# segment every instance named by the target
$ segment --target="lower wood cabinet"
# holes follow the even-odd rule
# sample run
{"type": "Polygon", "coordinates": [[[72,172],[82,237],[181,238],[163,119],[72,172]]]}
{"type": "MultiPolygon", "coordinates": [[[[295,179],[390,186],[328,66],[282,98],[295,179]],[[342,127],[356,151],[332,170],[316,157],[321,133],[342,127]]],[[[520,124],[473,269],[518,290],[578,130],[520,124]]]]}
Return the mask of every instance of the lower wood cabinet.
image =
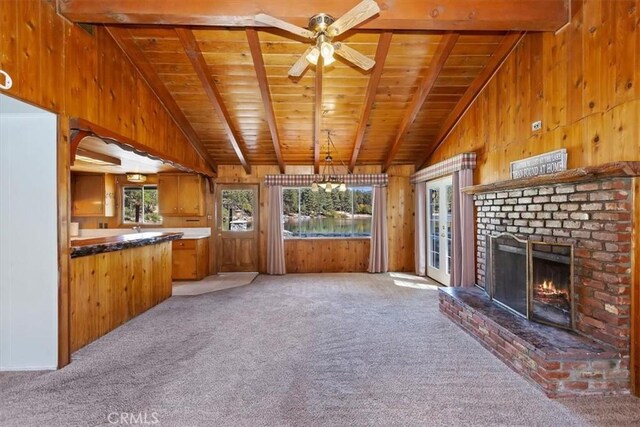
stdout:
{"type": "Polygon", "coordinates": [[[203,238],[201,239],[184,239],[174,240],[172,243],[173,254],[172,252],[172,278],[175,280],[200,280],[208,275],[209,253],[209,238],[203,238]]]}

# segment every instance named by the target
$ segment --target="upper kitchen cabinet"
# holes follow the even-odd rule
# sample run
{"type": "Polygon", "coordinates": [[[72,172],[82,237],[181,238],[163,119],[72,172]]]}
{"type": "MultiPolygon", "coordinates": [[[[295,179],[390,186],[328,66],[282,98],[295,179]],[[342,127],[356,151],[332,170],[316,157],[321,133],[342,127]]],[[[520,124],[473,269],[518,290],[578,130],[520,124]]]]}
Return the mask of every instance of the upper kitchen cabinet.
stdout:
{"type": "Polygon", "coordinates": [[[201,175],[183,174],[158,174],[158,191],[159,211],[162,216],[204,216],[204,184],[201,175]]]}
{"type": "Polygon", "coordinates": [[[72,216],[85,217],[110,217],[115,216],[116,209],[115,192],[115,179],[113,175],[109,174],[98,174],[74,173],[71,180],[72,200],[72,216]]]}

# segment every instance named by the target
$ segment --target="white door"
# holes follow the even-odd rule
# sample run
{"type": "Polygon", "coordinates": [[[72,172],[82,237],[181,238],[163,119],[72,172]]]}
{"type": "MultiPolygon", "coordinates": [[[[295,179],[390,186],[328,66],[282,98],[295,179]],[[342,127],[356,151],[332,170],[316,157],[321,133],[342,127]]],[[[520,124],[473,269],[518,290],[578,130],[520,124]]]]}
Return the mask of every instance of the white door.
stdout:
{"type": "Polygon", "coordinates": [[[427,275],[446,286],[450,284],[451,264],[452,208],[453,197],[452,182],[451,176],[435,180],[427,183],[427,275]]]}

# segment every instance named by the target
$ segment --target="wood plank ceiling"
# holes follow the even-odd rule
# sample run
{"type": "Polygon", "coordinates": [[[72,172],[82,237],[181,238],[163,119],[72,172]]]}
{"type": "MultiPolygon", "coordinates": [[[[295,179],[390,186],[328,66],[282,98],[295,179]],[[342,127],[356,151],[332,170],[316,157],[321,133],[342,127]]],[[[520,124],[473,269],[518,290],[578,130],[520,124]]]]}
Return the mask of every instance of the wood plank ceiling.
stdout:
{"type": "MultiPolygon", "coordinates": [[[[339,39],[377,62],[367,73],[339,57],[319,73],[310,65],[300,78],[291,78],[286,73],[310,45],[278,29],[252,27],[200,27],[137,25],[114,26],[109,18],[118,5],[100,15],[101,1],[95,1],[96,15],[88,16],[86,4],[83,16],[74,6],[83,6],[83,0],[66,0],[62,8],[73,19],[107,23],[109,31],[143,75],[192,142],[203,147],[216,164],[241,164],[248,173],[252,165],[278,165],[283,173],[286,165],[314,165],[316,170],[322,164],[329,133],[338,153],[333,158],[348,164],[351,171],[357,165],[382,165],[384,170],[395,164],[414,164],[420,167],[522,36],[522,31],[504,31],[485,24],[492,31],[410,31],[391,28],[366,29],[356,28],[339,39]]],[[[317,4],[309,7],[309,17],[317,11],[317,4]]],[[[135,3],[119,1],[125,9],[135,3]]],[[[129,10],[128,21],[136,16],[129,10]]],[[[159,15],[154,22],[165,22],[159,15]]],[[[138,18],[140,23],[148,23],[147,19],[138,18]]],[[[521,24],[521,29],[533,29],[521,24]]]]}

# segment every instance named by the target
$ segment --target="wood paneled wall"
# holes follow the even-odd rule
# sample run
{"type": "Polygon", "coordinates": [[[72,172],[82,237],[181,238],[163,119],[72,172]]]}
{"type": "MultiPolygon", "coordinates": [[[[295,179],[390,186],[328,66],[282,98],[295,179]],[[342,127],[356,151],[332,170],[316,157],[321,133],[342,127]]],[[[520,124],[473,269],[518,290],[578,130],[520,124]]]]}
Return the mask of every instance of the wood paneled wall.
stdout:
{"type": "Polygon", "coordinates": [[[410,175],[414,173],[415,169],[413,165],[400,165],[398,166],[391,166],[387,172],[389,176],[389,185],[387,193],[387,223],[388,229],[389,271],[414,272],[414,188],[409,182],[410,175]]]}
{"type": "MultiPolygon", "coordinates": [[[[388,170],[389,182],[387,202],[388,213],[389,271],[413,271],[414,265],[413,231],[414,227],[413,189],[409,182],[409,177],[414,170],[414,166],[393,166],[388,170]]],[[[366,244],[366,263],[361,258],[365,245],[358,239],[312,239],[308,240],[288,240],[284,243],[287,272],[323,272],[366,271],[368,263],[368,240],[366,244]],[[320,260],[314,255],[315,260],[303,259],[303,253],[308,254],[315,247],[323,253],[343,254],[347,248],[355,250],[353,257],[342,258],[335,256],[330,256],[331,263],[328,267],[316,265],[320,260]]],[[[259,258],[260,272],[266,272],[266,242],[268,208],[267,201],[267,187],[263,184],[265,175],[279,174],[278,166],[253,166],[251,175],[247,175],[241,166],[219,166],[216,183],[221,184],[238,183],[259,184],[260,211],[259,226],[259,258]]],[[[313,166],[287,166],[287,173],[313,173],[313,166]]],[[[380,173],[380,166],[355,167],[354,173],[380,173]]]]}
{"type": "Polygon", "coordinates": [[[311,273],[344,272],[366,272],[369,261],[370,239],[285,239],[285,257],[287,273],[311,273]]]}
{"type": "Polygon", "coordinates": [[[496,74],[442,145],[429,160],[430,165],[462,152],[475,151],[478,155],[478,167],[476,171],[476,183],[484,184],[509,178],[509,165],[511,161],[559,148],[567,148],[569,168],[600,164],[618,160],[640,160],[640,0],[572,0],[573,15],[571,24],[558,33],[528,34],[496,74]],[[530,125],[537,120],[542,120],[542,130],[533,132],[530,125]]]}
{"type": "Polygon", "coordinates": [[[182,159],[186,166],[209,170],[205,163],[178,128],[154,94],[107,32],[102,27],[95,27],[92,35],[56,14],[54,0],[2,0],[0,10],[0,68],[12,75],[14,85],[6,93],[30,103],[67,117],[80,117],[138,142],[170,157],[182,159]]]}
{"type": "Polygon", "coordinates": [[[79,349],[171,296],[172,290],[171,273],[172,269],[171,242],[157,244],[71,259],[71,352],[79,349]]]}

